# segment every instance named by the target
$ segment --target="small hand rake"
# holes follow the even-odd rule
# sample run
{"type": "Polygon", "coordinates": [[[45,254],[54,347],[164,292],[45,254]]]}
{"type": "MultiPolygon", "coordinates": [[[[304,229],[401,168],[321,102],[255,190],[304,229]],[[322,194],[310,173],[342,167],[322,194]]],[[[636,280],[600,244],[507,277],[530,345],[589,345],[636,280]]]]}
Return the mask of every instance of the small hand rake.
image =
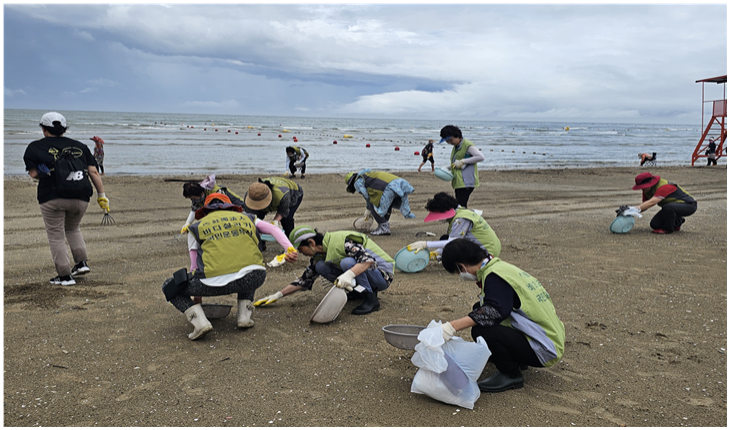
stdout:
{"type": "Polygon", "coordinates": [[[101,226],[109,226],[115,224],[115,220],[110,215],[108,210],[105,210],[105,213],[103,217],[101,222],[101,226]]]}

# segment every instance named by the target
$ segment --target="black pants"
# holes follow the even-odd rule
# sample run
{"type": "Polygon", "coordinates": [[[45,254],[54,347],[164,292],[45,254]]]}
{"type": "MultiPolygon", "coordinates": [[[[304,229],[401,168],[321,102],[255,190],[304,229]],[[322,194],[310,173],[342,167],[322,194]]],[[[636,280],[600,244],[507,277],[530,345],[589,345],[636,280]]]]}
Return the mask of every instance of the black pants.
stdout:
{"type": "Polygon", "coordinates": [[[697,209],[697,204],[696,202],[692,204],[682,203],[673,203],[662,206],[660,211],[653,217],[650,223],[650,227],[653,229],[661,229],[671,233],[684,222],[684,218],[695,213],[697,209]]]}
{"type": "MultiPolygon", "coordinates": [[[[292,175],[296,173],[297,168],[294,164],[296,163],[296,159],[290,159],[289,168],[290,171],[292,175]]],[[[303,161],[300,170],[301,168],[301,174],[305,174],[306,166],[306,161],[303,161]]]]}
{"type": "MultiPolygon", "coordinates": [[[[281,226],[284,230],[287,237],[293,231],[295,226],[294,221],[294,216],[303,199],[303,193],[298,202],[294,206],[290,206],[288,215],[280,220],[281,226]]],[[[258,219],[263,220],[267,214],[266,210],[257,212],[256,211],[256,215],[258,219]]],[[[265,246],[261,247],[261,245],[258,249],[265,250],[265,246]]]]}
{"type": "Polygon", "coordinates": [[[194,278],[188,282],[188,286],[170,300],[170,303],[174,305],[179,311],[184,312],[195,304],[190,296],[207,296],[205,297],[227,295],[236,293],[238,296],[238,300],[253,300],[255,290],[260,287],[264,283],[266,276],[266,270],[253,270],[241,278],[220,287],[213,287],[203,284],[200,279],[194,278]]]}
{"type": "Polygon", "coordinates": [[[465,208],[467,208],[468,201],[472,192],[475,190],[472,186],[467,188],[459,188],[455,189],[455,197],[460,205],[465,208]]]}
{"type": "Polygon", "coordinates": [[[476,326],[472,327],[471,334],[474,340],[480,336],[485,340],[492,354],[489,359],[497,368],[501,372],[511,376],[515,376],[519,374],[519,369],[521,365],[526,365],[534,367],[543,367],[534,351],[530,346],[528,341],[525,335],[515,329],[497,324],[493,326],[476,326]]]}
{"type": "Polygon", "coordinates": [[[393,207],[400,207],[402,201],[400,197],[395,197],[392,202],[386,213],[383,217],[377,214],[376,210],[373,204],[368,200],[366,205],[367,209],[371,212],[373,218],[378,224],[382,224],[388,222],[391,216],[393,207]]]}
{"type": "Polygon", "coordinates": [[[707,166],[713,165],[717,165],[717,163],[716,159],[708,157],[707,162],[707,166]]]}

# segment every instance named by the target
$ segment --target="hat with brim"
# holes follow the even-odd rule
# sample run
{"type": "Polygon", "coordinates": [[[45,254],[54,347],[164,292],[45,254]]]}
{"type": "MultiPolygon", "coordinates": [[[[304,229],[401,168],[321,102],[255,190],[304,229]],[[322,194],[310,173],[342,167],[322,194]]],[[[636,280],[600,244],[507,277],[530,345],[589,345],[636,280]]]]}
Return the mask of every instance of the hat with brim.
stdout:
{"type": "Polygon", "coordinates": [[[315,237],[317,233],[315,229],[309,226],[305,225],[300,225],[295,229],[291,231],[289,235],[289,239],[293,247],[298,249],[302,242],[311,238],[315,237]]]}
{"type": "Polygon", "coordinates": [[[647,172],[645,172],[640,174],[635,177],[635,183],[636,185],[632,187],[633,190],[637,190],[649,188],[653,186],[659,182],[661,176],[655,176],[647,172]]]}
{"type": "Polygon", "coordinates": [[[206,197],[204,206],[196,211],[195,214],[195,219],[201,219],[206,216],[209,212],[217,210],[231,210],[239,212],[244,212],[242,207],[231,203],[230,198],[224,194],[220,193],[212,193],[206,197]]]}
{"type": "Polygon", "coordinates": [[[244,200],[246,207],[252,210],[257,211],[265,209],[269,206],[272,200],[272,195],[271,190],[265,183],[257,182],[250,186],[244,200]]]}
{"type": "Polygon", "coordinates": [[[66,120],[64,116],[59,113],[55,112],[49,112],[45,114],[41,117],[40,125],[49,127],[53,127],[55,122],[59,122],[62,127],[66,128],[66,120]]]}
{"type": "Polygon", "coordinates": [[[445,212],[429,212],[429,213],[424,220],[424,222],[427,222],[440,220],[447,219],[451,218],[455,216],[455,209],[451,209],[445,212]]]}

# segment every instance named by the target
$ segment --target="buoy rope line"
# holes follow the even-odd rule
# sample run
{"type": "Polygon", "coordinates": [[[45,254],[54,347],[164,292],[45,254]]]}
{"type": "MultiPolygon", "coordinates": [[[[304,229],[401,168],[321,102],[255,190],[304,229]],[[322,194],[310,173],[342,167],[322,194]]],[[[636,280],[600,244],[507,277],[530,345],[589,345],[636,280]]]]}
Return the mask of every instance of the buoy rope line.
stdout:
{"type": "MultiPolygon", "coordinates": [[[[407,144],[424,145],[422,142],[417,142],[404,140],[382,139],[368,139],[360,137],[354,137],[354,135],[331,135],[327,134],[302,132],[297,134],[304,135],[309,135],[326,137],[350,139],[354,139],[371,142],[379,142],[377,141],[407,144]]],[[[238,130],[225,128],[229,134],[230,133],[235,130],[235,134],[239,134],[239,131],[250,130],[254,128],[252,126],[248,126],[244,129],[238,130]]],[[[553,156],[552,154],[540,153],[533,151],[531,155],[553,156]]],[[[291,133],[291,131],[287,129],[282,129],[281,133],[291,133]]],[[[293,135],[293,143],[299,143],[299,140],[293,135]]],[[[155,125],[162,125],[167,126],[167,123],[160,122],[159,124],[155,121],[155,125]]],[[[522,154],[530,155],[529,151],[522,151],[522,154]]],[[[186,128],[194,129],[196,127],[188,125],[186,128]]],[[[282,137],[280,133],[275,131],[274,134],[278,134],[278,137],[282,137]]],[[[395,150],[400,152],[400,148],[396,146],[395,150]]],[[[511,153],[519,153],[519,151],[512,150],[511,153]]],[[[207,131],[207,123],[203,130],[203,131],[207,131]]],[[[332,144],[336,144],[338,143],[335,139],[332,144]]],[[[218,127],[213,130],[218,133],[218,127]]],[[[492,147],[489,152],[495,152],[492,147]]],[[[420,155],[420,151],[419,153],[414,153],[414,155],[420,155]]],[[[570,130],[566,126],[565,131],[570,130]]],[[[506,152],[503,148],[500,152],[506,152]]],[[[259,137],[262,133],[258,133],[259,137]]],[[[368,142],[368,147],[370,147],[368,142]]]]}

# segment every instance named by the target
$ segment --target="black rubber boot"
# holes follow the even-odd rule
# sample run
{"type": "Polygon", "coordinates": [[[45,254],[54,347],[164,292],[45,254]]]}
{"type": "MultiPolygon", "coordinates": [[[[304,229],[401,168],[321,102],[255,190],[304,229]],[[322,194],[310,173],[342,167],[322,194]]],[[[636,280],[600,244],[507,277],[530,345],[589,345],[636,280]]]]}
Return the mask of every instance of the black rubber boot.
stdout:
{"type": "Polygon", "coordinates": [[[379,310],[380,306],[377,297],[377,293],[367,290],[361,293],[364,298],[362,303],[352,311],[353,314],[358,315],[364,315],[379,310]]]}
{"type": "Polygon", "coordinates": [[[482,381],[478,382],[478,384],[480,391],[492,393],[502,392],[511,389],[523,388],[524,378],[520,372],[513,376],[497,371],[498,373],[482,381]]]}

